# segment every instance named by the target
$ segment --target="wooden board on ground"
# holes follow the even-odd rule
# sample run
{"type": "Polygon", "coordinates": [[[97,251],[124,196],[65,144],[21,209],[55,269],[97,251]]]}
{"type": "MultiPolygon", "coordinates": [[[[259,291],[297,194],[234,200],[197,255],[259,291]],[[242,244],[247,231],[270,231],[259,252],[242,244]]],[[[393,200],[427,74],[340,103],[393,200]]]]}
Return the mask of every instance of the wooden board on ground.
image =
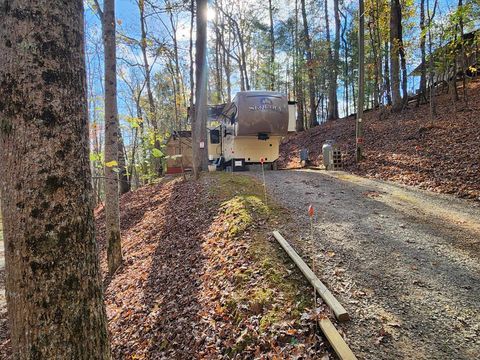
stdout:
{"type": "Polygon", "coordinates": [[[322,318],[319,322],[322,331],[333,348],[335,352],[341,360],[356,360],[356,357],[338,332],[332,323],[328,318],[322,318]]]}
{"type": "Polygon", "coordinates": [[[307,279],[312,285],[325,302],[331,309],[334,313],[337,319],[341,322],[349,320],[349,315],[345,309],[338,301],[328,289],[318,278],[309,267],[295,251],[290,245],[277,230],[272,233],[276,239],[291,258],[302,272],[307,279]]]}

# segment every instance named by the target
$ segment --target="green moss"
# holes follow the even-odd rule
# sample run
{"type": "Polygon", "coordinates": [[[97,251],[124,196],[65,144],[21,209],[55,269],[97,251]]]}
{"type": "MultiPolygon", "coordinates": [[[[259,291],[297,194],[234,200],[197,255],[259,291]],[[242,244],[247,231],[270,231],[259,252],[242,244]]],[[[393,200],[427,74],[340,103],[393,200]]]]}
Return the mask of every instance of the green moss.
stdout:
{"type": "MultiPolygon", "coordinates": [[[[240,324],[244,319],[253,315],[261,315],[260,326],[261,331],[267,331],[277,323],[299,319],[306,307],[311,307],[311,292],[305,290],[306,282],[302,275],[292,264],[290,259],[276,242],[271,240],[271,233],[276,224],[288,222],[288,213],[271,199],[268,199],[268,207],[265,203],[263,186],[260,182],[249,176],[217,172],[209,174],[214,183],[210,188],[210,195],[220,206],[219,213],[223,215],[227,225],[224,231],[225,236],[231,239],[239,238],[248,230],[247,256],[251,262],[248,269],[238,269],[232,275],[232,281],[235,288],[224,304],[225,311],[230,315],[236,324],[240,324]]],[[[249,345],[249,335],[245,332],[239,340],[228,352],[231,356],[239,353],[249,345]]]]}
{"type": "Polygon", "coordinates": [[[265,315],[261,318],[260,323],[260,331],[263,332],[267,331],[272,325],[280,321],[281,321],[281,319],[280,315],[276,309],[272,309],[274,310],[271,310],[265,315]]]}
{"type": "Polygon", "coordinates": [[[1,119],[0,120],[0,132],[1,132],[6,135],[8,135],[12,133],[13,127],[12,123],[8,120],[4,118],[3,118],[1,119]]]}

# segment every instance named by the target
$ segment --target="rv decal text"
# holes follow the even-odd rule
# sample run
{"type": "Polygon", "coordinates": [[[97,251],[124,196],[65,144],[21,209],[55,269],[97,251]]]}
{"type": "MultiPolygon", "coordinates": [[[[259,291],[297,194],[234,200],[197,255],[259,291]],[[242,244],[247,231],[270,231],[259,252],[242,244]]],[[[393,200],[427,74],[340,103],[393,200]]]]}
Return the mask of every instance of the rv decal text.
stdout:
{"type": "Polygon", "coordinates": [[[273,101],[271,99],[267,98],[262,98],[260,101],[260,105],[249,106],[249,110],[252,111],[267,111],[282,112],[282,110],[281,106],[279,106],[273,105],[273,101]]]}

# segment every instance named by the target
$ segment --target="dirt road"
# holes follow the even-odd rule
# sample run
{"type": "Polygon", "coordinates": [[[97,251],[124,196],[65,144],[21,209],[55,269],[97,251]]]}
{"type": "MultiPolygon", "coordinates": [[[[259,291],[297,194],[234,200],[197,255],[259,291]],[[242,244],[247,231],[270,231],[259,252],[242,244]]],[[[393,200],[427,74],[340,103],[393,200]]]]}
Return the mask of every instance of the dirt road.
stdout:
{"type": "Polygon", "coordinates": [[[362,359],[480,359],[480,209],[479,204],[388,183],[367,179],[341,172],[299,171],[270,171],[265,174],[269,193],[292,211],[292,224],[285,225],[286,236],[305,257],[317,253],[317,274],[338,297],[350,313],[353,320],[339,326],[356,355],[362,359]],[[306,212],[310,202],[316,208],[314,252],[309,239],[306,212]],[[292,232],[294,227],[301,231],[292,232]]]}

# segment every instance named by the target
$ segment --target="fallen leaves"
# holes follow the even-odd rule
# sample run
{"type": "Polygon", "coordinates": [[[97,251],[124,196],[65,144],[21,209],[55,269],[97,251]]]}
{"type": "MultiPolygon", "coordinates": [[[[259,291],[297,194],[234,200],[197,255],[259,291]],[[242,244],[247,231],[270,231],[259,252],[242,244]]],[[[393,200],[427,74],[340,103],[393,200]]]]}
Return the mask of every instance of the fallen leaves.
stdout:
{"type": "MultiPolygon", "coordinates": [[[[281,211],[274,213],[263,204],[263,189],[252,179],[245,180],[241,175],[219,174],[206,176],[198,182],[175,180],[145,187],[122,197],[121,206],[122,241],[124,255],[124,264],[113,278],[105,278],[107,311],[114,359],[199,358],[229,358],[233,357],[266,359],[303,358],[316,358],[326,352],[323,341],[319,341],[314,329],[314,319],[323,313],[323,309],[312,311],[307,308],[311,293],[303,277],[296,269],[290,270],[290,263],[276,243],[269,240],[270,224],[286,222],[281,211]],[[305,311],[308,317],[300,316],[305,311]]],[[[103,209],[96,209],[97,230],[101,253],[101,268],[106,271],[103,209]]]]}

